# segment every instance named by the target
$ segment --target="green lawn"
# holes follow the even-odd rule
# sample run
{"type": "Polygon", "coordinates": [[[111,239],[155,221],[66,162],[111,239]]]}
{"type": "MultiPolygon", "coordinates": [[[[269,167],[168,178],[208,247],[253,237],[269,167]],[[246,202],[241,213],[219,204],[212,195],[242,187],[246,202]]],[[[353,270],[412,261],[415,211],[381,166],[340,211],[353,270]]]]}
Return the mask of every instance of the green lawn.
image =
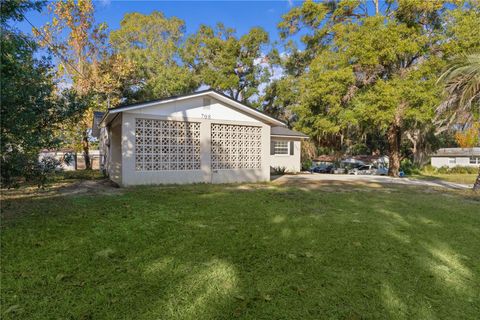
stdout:
{"type": "Polygon", "coordinates": [[[426,180],[443,180],[449,182],[464,184],[473,184],[477,178],[477,174],[446,174],[430,173],[428,174],[415,175],[411,178],[426,180]]]}
{"type": "Polygon", "coordinates": [[[57,195],[51,192],[2,200],[1,259],[1,319],[474,319],[480,316],[480,199],[473,194],[390,186],[384,189],[358,185],[334,185],[311,189],[268,185],[208,185],[130,188],[105,194],[57,195]]]}

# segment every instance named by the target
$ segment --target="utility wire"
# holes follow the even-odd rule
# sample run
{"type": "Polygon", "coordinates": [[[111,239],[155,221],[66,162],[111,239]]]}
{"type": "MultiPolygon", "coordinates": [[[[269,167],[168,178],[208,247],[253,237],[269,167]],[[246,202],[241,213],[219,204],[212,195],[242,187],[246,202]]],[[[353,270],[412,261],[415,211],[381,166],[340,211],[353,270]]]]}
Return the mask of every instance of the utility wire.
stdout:
{"type": "Polygon", "coordinates": [[[48,45],[52,51],[52,53],[58,57],[62,62],[67,64],[76,72],[83,78],[84,78],[83,74],[73,65],[59,53],[57,51],[54,46],[40,30],[28,20],[26,16],[22,14],[23,17],[27,22],[43,39],[48,45]]]}

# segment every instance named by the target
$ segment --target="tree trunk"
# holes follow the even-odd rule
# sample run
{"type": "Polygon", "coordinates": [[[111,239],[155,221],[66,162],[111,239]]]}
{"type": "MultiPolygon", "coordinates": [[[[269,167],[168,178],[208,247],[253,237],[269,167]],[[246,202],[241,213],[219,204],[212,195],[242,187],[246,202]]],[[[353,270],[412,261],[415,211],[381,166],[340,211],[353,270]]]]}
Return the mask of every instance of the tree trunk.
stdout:
{"type": "Polygon", "coordinates": [[[479,166],[479,170],[477,178],[474,184],[473,189],[475,191],[479,191],[480,189],[480,168],[479,166]]]}
{"type": "Polygon", "coordinates": [[[86,170],[90,170],[92,169],[91,164],[89,152],[89,145],[88,134],[87,130],[84,130],[82,133],[82,146],[84,155],[85,167],[86,170]]]}
{"type": "Polygon", "coordinates": [[[416,129],[406,133],[407,138],[409,139],[412,144],[413,164],[417,167],[421,167],[427,163],[428,158],[428,154],[430,150],[430,147],[426,139],[425,135],[426,133],[418,129],[416,129]]]}
{"type": "Polygon", "coordinates": [[[394,177],[398,177],[399,175],[400,164],[401,156],[400,152],[401,136],[401,130],[400,126],[396,124],[392,124],[388,130],[387,135],[387,139],[389,147],[389,166],[388,175],[394,177]]]}

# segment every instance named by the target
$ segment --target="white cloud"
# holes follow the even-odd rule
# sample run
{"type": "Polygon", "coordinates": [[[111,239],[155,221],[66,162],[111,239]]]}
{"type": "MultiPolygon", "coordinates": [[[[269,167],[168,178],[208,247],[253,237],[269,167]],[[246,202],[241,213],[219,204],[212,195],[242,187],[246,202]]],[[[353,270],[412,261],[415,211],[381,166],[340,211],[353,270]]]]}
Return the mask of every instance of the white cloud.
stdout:
{"type": "Polygon", "coordinates": [[[109,6],[111,4],[111,0],[99,0],[100,4],[105,7],[105,6],[109,6]]]}
{"type": "Polygon", "coordinates": [[[292,0],[287,0],[289,6],[292,7],[294,5],[294,1],[292,0]]]}

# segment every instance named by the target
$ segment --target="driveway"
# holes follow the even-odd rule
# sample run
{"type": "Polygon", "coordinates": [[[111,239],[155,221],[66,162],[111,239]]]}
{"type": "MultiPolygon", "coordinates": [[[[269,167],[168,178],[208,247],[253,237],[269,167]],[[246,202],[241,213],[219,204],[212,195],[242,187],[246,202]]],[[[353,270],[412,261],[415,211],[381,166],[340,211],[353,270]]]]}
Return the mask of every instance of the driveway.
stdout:
{"type": "Polygon", "coordinates": [[[282,184],[291,183],[298,184],[307,184],[310,182],[315,184],[324,182],[326,183],[330,182],[349,183],[357,183],[361,184],[364,183],[371,184],[373,183],[382,185],[385,184],[395,184],[416,186],[436,187],[454,189],[467,189],[472,188],[472,186],[439,180],[421,180],[406,178],[396,178],[385,176],[359,175],[326,174],[315,174],[303,173],[305,174],[276,176],[272,176],[272,181],[282,184]]]}

